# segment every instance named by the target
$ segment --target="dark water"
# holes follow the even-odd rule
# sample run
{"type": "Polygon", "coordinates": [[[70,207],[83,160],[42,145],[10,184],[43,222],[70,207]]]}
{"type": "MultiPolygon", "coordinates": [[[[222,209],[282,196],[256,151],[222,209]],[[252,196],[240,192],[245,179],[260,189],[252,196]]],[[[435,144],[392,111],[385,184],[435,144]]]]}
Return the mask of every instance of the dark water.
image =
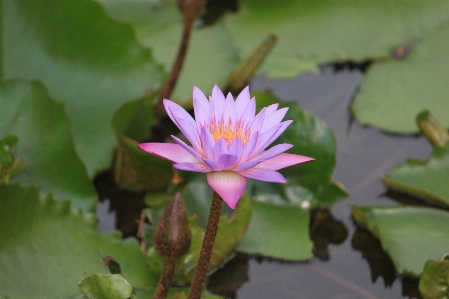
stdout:
{"type": "MultiPolygon", "coordinates": [[[[310,75],[303,75],[294,80],[271,81],[261,78],[254,79],[251,84],[251,91],[268,89],[283,100],[296,100],[304,110],[323,119],[334,132],[338,142],[337,157],[337,164],[334,175],[334,179],[343,183],[351,194],[349,198],[327,210],[319,211],[313,214],[312,229],[311,236],[315,244],[315,257],[310,261],[302,263],[291,263],[238,255],[212,277],[208,288],[214,292],[225,294],[230,298],[248,299],[299,298],[309,299],[320,298],[348,299],[353,298],[381,299],[398,298],[419,298],[418,281],[411,279],[397,276],[391,261],[381,248],[378,241],[367,231],[356,227],[350,216],[350,205],[398,205],[400,201],[412,204],[420,204],[412,199],[387,191],[381,180],[382,175],[386,174],[395,166],[410,158],[425,160],[431,152],[431,147],[424,137],[394,135],[383,133],[375,128],[361,126],[352,120],[349,110],[349,105],[363,77],[361,71],[345,69],[335,73],[331,67],[325,67],[320,74],[310,75]]],[[[103,184],[103,196],[112,200],[99,203],[100,230],[107,231],[116,227],[121,229],[125,235],[135,234],[135,221],[143,207],[141,195],[117,191],[107,186],[107,174],[103,174],[103,180],[97,180],[97,187],[103,184]],[[107,213],[110,206],[116,211],[112,215],[107,213]],[[127,198],[126,205],[121,204],[123,197],[127,198]]]]}

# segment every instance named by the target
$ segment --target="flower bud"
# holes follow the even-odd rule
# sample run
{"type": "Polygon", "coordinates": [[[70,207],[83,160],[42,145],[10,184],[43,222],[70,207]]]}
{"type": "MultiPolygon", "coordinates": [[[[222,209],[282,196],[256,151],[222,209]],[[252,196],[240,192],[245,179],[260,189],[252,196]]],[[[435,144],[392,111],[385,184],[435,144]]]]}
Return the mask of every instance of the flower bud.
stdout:
{"type": "Polygon", "coordinates": [[[155,251],[164,258],[176,258],[181,256],[187,252],[190,246],[191,240],[191,232],[187,217],[186,211],[181,194],[177,193],[171,200],[167,208],[161,218],[157,226],[155,234],[155,251]]]}

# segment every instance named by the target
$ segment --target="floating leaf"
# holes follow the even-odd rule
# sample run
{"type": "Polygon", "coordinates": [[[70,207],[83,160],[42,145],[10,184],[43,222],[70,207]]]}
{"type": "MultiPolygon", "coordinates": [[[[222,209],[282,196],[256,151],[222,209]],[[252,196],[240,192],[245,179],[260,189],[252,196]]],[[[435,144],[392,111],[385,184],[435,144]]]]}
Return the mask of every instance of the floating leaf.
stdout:
{"type": "MultiPolygon", "coordinates": [[[[218,22],[215,26],[207,27],[194,26],[185,62],[178,82],[170,99],[186,106],[191,106],[192,87],[196,86],[203,90],[211,90],[215,84],[224,87],[228,77],[239,61],[236,48],[222,23],[218,22]]],[[[182,16],[175,0],[157,1],[119,1],[99,0],[111,16],[121,21],[131,22],[136,32],[137,39],[144,45],[152,48],[155,58],[163,63],[166,70],[170,70],[176,56],[183,28],[182,16]]]]}
{"type": "Polygon", "coordinates": [[[96,226],[96,219],[90,215],[85,216],[72,212],[69,201],[54,201],[51,195],[39,195],[38,190],[32,187],[24,188],[17,185],[0,186],[0,240],[0,279],[1,283],[0,297],[17,299],[24,298],[79,298],[81,293],[76,285],[89,273],[109,273],[109,269],[104,264],[102,258],[108,255],[112,256],[120,265],[123,274],[134,287],[141,287],[149,285],[155,285],[157,281],[151,279],[145,265],[144,257],[141,253],[137,242],[133,239],[122,240],[120,234],[116,232],[104,235],[100,234],[96,226]]]}
{"type": "Polygon", "coordinates": [[[419,288],[420,293],[422,294],[424,298],[435,299],[449,299],[449,256],[447,255],[440,260],[436,261],[430,260],[426,262],[420,281],[419,288]]]}
{"type": "MultiPolygon", "coordinates": [[[[366,75],[352,104],[351,109],[360,123],[374,125],[391,132],[402,133],[413,133],[419,131],[413,117],[423,110],[430,110],[445,128],[449,128],[449,112],[447,84],[449,80],[449,58],[447,54],[449,50],[449,15],[446,24],[421,40],[410,49],[410,53],[404,59],[391,59],[373,64],[366,75]]],[[[445,14],[449,10],[445,9],[445,14]]]]}
{"type": "Polygon", "coordinates": [[[13,0],[1,2],[2,18],[2,70],[4,78],[22,78],[42,81],[48,89],[51,96],[64,102],[75,142],[76,149],[91,176],[99,169],[109,166],[111,150],[116,142],[110,125],[113,114],[124,103],[141,97],[150,89],[157,89],[163,77],[162,68],[153,61],[151,50],[143,47],[136,41],[132,27],[128,24],[120,23],[110,18],[100,4],[88,0],[68,1],[60,1],[44,0],[40,1],[13,0]]]}
{"type": "Polygon", "coordinates": [[[277,0],[258,1],[254,0],[239,1],[239,11],[233,14],[229,14],[226,19],[228,28],[234,40],[244,57],[263,39],[274,33],[278,38],[278,43],[259,71],[271,77],[292,77],[303,71],[317,70],[317,65],[337,61],[363,61],[367,59],[384,58],[388,57],[394,48],[405,45],[420,38],[443,23],[449,20],[449,4],[446,0],[432,1],[414,1],[412,5],[406,1],[372,1],[368,0],[336,1],[313,1],[307,0],[301,1],[293,0],[283,1],[281,6],[277,0]]]}
{"type": "Polygon", "coordinates": [[[14,177],[13,181],[19,181],[25,185],[41,185],[44,192],[52,192],[57,199],[71,199],[73,207],[81,208],[85,211],[94,211],[96,206],[96,195],[93,186],[88,177],[84,166],[76,154],[67,116],[64,110],[64,105],[53,100],[48,94],[47,90],[39,82],[31,83],[15,80],[0,84],[0,101],[1,105],[0,114],[0,136],[10,134],[18,135],[20,140],[17,147],[17,155],[23,159],[25,164],[25,170],[14,177]]]}
{"type": "Polygon", "coordinates": [[[379,238],[383,248],[389,255],[392,259],[396,269],[399,273],[416,276],[420,276],[426,261],[430,259],[438,259],[449,250],[449,213],[445,211],[421,207],[352,207],[352,215],[356,222],[366,226],[375,236],[379,238]]]}
{"type": "MultiPolygon", "coordinates": [[[[344,199],[347,195],[346,191],[342,185],[332,181],[332,175],[336,161],[335,157],[336,147],[336,142],[333,133],[327,125],[320,119],[307,113],[299,108],[296,102],[281,103],[281,106],[288,106],[289,110],[284,119],[290,119],[294,121],[281,136],[276,141],[276,143],[288,143],[293,145],[292,149],[288,150],[289,153],[302,155],[312,157],[315,161],[279,170],[287,179],[287,184],[269,184],[258,181],[254,183],[256,195],[254,199],[265,202],[271,202],[274,204],[301,206],[306,208],[311,207],[325,207],[344,199]]],[[[266,93],[254,93],[258,102],[258,106],[272,103],[281,102],[278,98],[266,93]]]]}
{"type": "Polygon", "coordinates": [[[384,179],[385,184],[390,188],[405,192],[415,196],[421,197],[444,205],[449,206],[449,142],[444,148],[434,147],[431,155],[428,160],[424,162],[408,159],[405,164],[399,165],[388,174],[384,179]]]}
{"type": "Polygon", "coordinates": [[[279,206],[267,203],[256,201],[252,201],[253,210],[252,219],[246,235],[238,249],[245,252],[267,256],[281,259],[292,260],[305,260],[313,257],[312,250],[313,245],[309,237],[309,232],[310,212],[297,207],[283,206],[279,206]]]}

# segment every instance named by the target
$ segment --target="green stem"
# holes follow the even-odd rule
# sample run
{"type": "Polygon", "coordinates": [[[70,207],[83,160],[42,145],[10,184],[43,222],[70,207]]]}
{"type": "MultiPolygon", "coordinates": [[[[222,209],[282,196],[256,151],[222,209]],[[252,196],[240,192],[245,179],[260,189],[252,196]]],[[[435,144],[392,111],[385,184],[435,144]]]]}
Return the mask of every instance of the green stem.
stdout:
{"type": "Polygon", "coordinates": [[[153,295],[153,299],[166,299],[169,290],[171,285],[175,268],[176,264],[175,260],[170,258],[166,258],[165,260],[164,258],[164,267],[158,282],[155,294],[153,295]]]}
{"type": "Polygon", "coordinates": [[[201,249],[199,258],[195,270],[194,275],[187,299],[197,299],[201,298],[202,290],[204,286],[206,276],[208,272],[209,264],[214,246],[217,231],[221,213],[223,200],[215,191],[213,195],[209,216],[207,223],[204,237],[201,249]]]}

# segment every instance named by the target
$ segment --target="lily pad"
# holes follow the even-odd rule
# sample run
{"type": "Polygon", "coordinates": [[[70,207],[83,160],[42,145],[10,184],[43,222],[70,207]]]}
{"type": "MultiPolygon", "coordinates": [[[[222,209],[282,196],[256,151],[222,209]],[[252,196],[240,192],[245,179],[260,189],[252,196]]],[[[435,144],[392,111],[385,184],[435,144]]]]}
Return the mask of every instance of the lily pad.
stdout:
{"type": "Polygon", "coordinates": [[[70,129],[74,137],[76,149],[87,168],[90,177],[98,170],[110,165],[110,152],[116,142],[111,126],[112,116],[123,103],[142,97],[149,89],[157,89],[163,78],[162,67],[154,61],[151,50],[142,46],[135,38],[133,29],[130,25],[115,21],[107,15],[101,5],[90,0],[64,1],[43,0],[38,2],[25,0],[12,0],[1,2],[2,17],[2,73],[5,78],[22,78],[30,80],[38,80],[44,83],[53,98],[63,101],[70,121],[70,129]]]}
{"type": "Polygon", "coordinates": [[[141,287],[149,285],[155,285],[156,281],[152,280],[146,268],[144,257],[135,238],[123,240],[118,232],[102,235],[98,231],[95,218],[91,215],[83,215],[73,212],[68,201],[55,201],[51,195],[40,195],[37,188],[30,187],[24,188],[17,185],[0,186],[0,240],[0,269],[0,280],[2,284],[0,291],[0,297],[11,298],[80,298],[81,294],[77,285],[86,275],[96,273],[109,273],[108,269],[104,264],[102,258],[109,255],[119,262],[123,274],[134,287],[141,287]]]}
{"type": "Polygon", "coordinates": [[[64,109],[64,105],[52,99],[43,85],[37,82],[31,83],[15,80],[0,84],[0,136],[11,134],[18,136],[19,140],[16,154],[23,159],[25,166],[24,171],[12,178],[13,182],[20,182],[25,185],[41,185],[43,192],[52,192],[57,200],[72,199],[72,207],[81,208],[85,211],[95,211],[97,196],[83,164],[75,151],[75,147],[70,129],[69,121],[64,109]]]}
{"type": "Polygon", "coordinates": [[[448,183],[449,173],[449,143],[442,148],[438,147],[434,147],[431,155],[427,161],[423,162],[409,159],[403,164],[398,166],[389,173],[383,180],[388,187],[394,189],[416,196],[448,206],[449,206],[449,187],[448,183]]]}
{"type": "Polygon", "coordinates": [[[314,161],[279,170],[287,180],[287,184],[269,184],[257,181],[254,183],[256,196],[253,199],[265,202],[270,202],[276,205],[285,205],[300,206],[304,208],[326,207],[344,199],[347,195],[345,188],[340,183],[332,181],[332,176],[336,161],[335,155],[336,149],[336,141],[332,131],[323,121],[316,117],[311,115],[299,108],[296,102],[283,103],[275,97],[267,93],[254,93],[258,102],[258,106],[262,105],[265,106],[271,103],[281,103],[281,106],[290,107],[284,119],[289,119],[294,121],[281,136],[276,140],[276,143],[288,143],[293,145],[292,149],[288,150],[288,153],[303,155],[311,157],[315,159],[314,161]]]}
{"type": "Polygon", "coordinates": [[[352,215],[356,222],[366,226],[380,241],[384,250],[387,252],[393,261],[396,269],[399,273],[414,276],[420,276],[426,261],[430,259],[437,260],[449,250],[449,212],[434,209],[421,207],[352,207],[352,215]]]}
{"type": "MultiPolygon", "coordinates": [[[[384,130],[397,133],[414,133],[419,130],[414,121],[414,117],[423,110],[430,110],[445,128],[449,128],[449,112],[447,83],[449,79],[449,58],[447,54],[449,50],[449,19],[445,24],[428,35],[414,45],[409,46],[410,53],[402,59],[390,59],[373,64],[368,71],[350,108],[360,123],[378,126],[384,130]]],[[[431,1],[421,3],[435,3],[431,1]]]]}
{"type": "Polygon", "coordinates": [[[363,61],[367,59],[386,58],[395,47],[402,46],[421,38],[445,22],[449,20],[449,4],[446,0],[434,1],[414,1],[412,5],[406,1],[372,1],[368,0],[336,1],[291,0],[283,1],[281,6],[277,0],[258,1],[254,0],[239,1],[239,12],[227,15],[227,27],[230,31],[233,39],[243,56],[247,55],[260,41],[272,33],[278,37],[278,43],[259,71],[271,77],[292,77],[303,71],[317,70],[319,64],[340,61],[363,61]]]}
{"type": "MultiPolygon", "coordinates": [[[[192,87],[196,86],[205,91],[211,91],[215,84],[224,87],[231,72],[238,63],[239,57],[235,46],[230,36],[221,22],[213,26],[208,27],[200,26],[198,22],[194,26],[185,62],[178,82],[170,99],[187,107],[191,106],[192,87]]],[[[106,10],[113,18],[131,23],[135,30],[137,39],[144,45],[152,48],[155,58],[164,64],[166,70],[170,71],[176,56],[181,39],[183,24],[182,16],[175,0],[155,1],[121,1],[99,0],[104,6],[106,10]]]]}
{"type": "Polygon", "coordinates": [[[274,205],[257,201],[252,201],[253,211],[253,216],[247,234],[238,248],[239,251],[282,259],[289,260],[306,260],[313,257],[312,249],[313,245],[310,239],[309,232],[310,212],[297,207],[281,206],[274,205]]]}

